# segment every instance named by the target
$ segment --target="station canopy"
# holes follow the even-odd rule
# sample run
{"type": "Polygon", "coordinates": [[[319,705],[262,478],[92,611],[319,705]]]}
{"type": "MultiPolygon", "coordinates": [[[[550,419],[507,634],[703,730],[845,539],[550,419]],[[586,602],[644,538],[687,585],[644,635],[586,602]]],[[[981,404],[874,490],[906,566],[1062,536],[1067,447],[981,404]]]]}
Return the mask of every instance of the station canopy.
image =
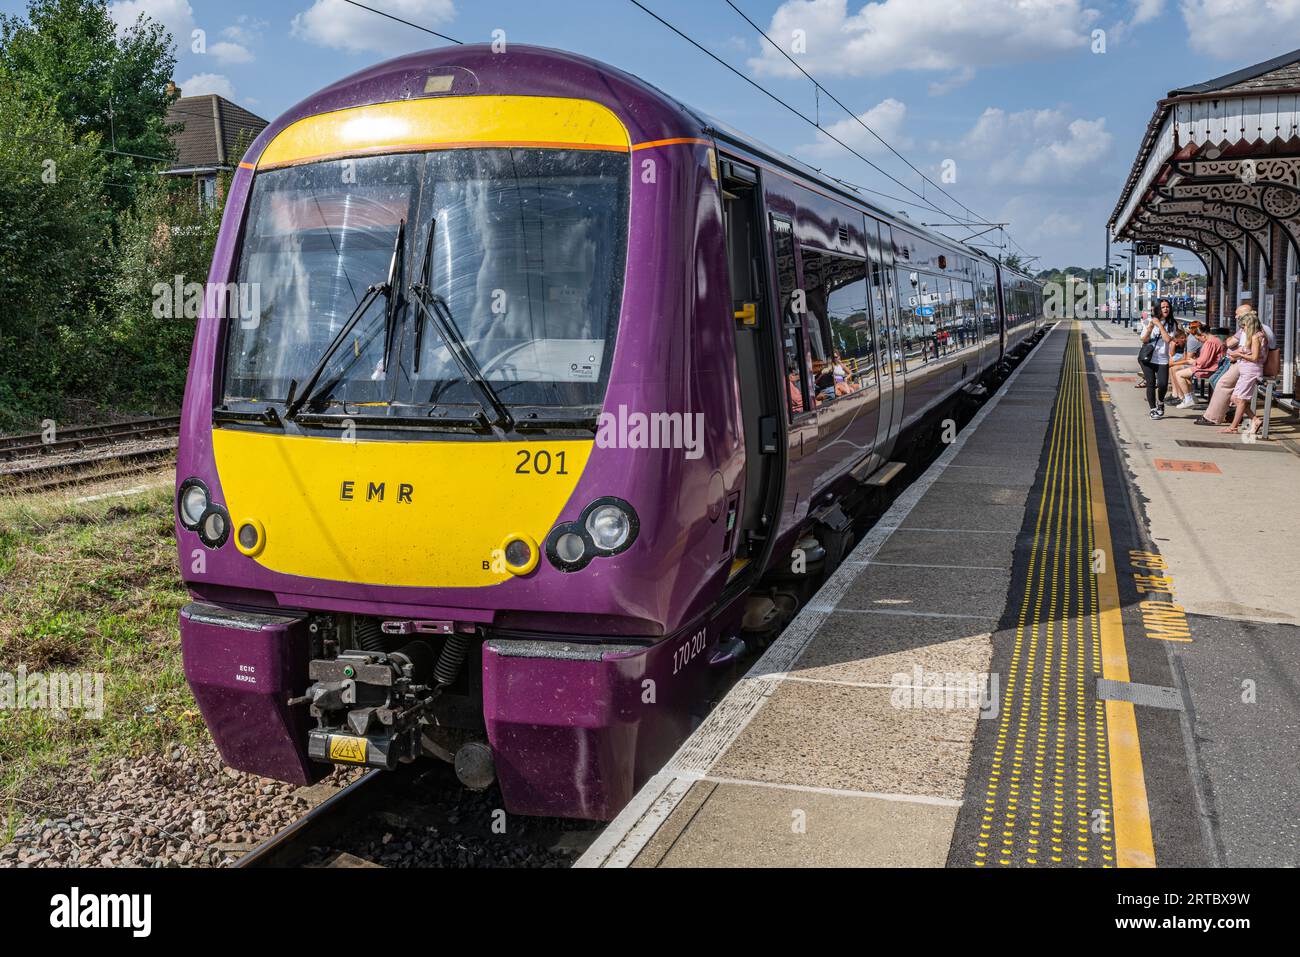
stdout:
{"type": "Polygon", "coordinates": [[[1201,84],[1174,90],[1159,101],[1117,205],[1108,224],[1116,240],[1148,240],[1191,251],[1199,257],[1212,277],[1251,276],[1249,262],[1258,262],[1273,276],[1275,261],[1290,248],[1293,260],[1300,252],[1300,54],[1299,50],[1201,84]]]}

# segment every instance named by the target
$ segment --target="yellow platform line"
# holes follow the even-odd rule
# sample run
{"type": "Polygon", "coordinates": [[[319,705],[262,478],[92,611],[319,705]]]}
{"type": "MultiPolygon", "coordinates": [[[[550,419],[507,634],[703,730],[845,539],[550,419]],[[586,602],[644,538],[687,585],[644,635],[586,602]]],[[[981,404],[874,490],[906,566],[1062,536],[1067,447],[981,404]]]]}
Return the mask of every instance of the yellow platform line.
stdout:
{"type": "MultiPolygon", "coordinates": [[[[1116,856],[1119,867],[1152,867],[1156,865],[1147,794],[1134,706],[1131,702],[1109,700],[1105,703],[1116,856]]],[[[1084,420],[1088,456],[1087,487],[1093,541],[1106,560],[1105,573],[1094,576],[1098,595],[1103,678],[1128,682],[1129,672],[1117,583],[1117,564],[1113,549],[1091,401],[1089,401],[1084,420]]],[[[1071,343],[1082,363],[1082,337],[1076,324],[1071,343]]]]}
{"type": "MultiPolygon", "coordinates": [[[[1038,611],[1041,604],[1044,583],[1042,575],[1038,575],[1038,591],[1036,595],[1033,586],[1041,555],[1045,561],[1043,536],[1045,520],[1050,524],[1049,501],[1054,504],[1056,498],[1045,493],[1040,499],[1028,567],[1026,587],[1015,632],[1011,663],[1005,687],[989,781],[986,788],[985,804],[974,863],[983,867],[992,860],[1004,865],[1009,864],[1019,809],[1020,782],[1025,759],[1024,746],[1026,717],[1031,710],[1032,674],[1038,643],[1038,611]],[[996,800],[1007,767],[1010,787],[1008,808],[1001,825],[995,824],[996,800]],[[1023,662],[1027,626],[1031,633],[1027,663],[1023,662]],[[1034,613],[1034,624],[1029,623],[1031,600],[1034,613]],[[1013,725],[1019,732],[1012,738],[1013,725]]],[[[1063,404],[1058,403],[1054,413],[1051,444],[1048,452],[1046,488],[1054,489],[1064,433],[1059,427],[1064,414],[1063,404]]],[[[1041,758],[1035,760],[1035,773],[1031,779],[1030,846],[1037,847],[1041,804],[1036,796],[1040,790],[1041,758]]],[[[1035,850],[1030,852],[1030,863],[1037,863],[1035,850]]]]}

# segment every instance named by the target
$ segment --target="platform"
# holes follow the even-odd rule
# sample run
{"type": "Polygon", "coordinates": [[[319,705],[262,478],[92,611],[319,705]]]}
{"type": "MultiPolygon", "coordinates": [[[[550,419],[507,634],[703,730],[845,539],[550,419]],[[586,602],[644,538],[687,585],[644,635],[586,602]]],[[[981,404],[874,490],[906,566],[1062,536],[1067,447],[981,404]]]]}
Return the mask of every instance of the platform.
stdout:
{"type": "MultiPolygon", "coordinates": [[[[1270,496],[1300,476],[1293,454],[1196,448],[1232,475],[1157,471],[1143,462],[1171,456],[1189,423],[1149,420],[1141,394],[1105,381],[1132,368],[1137,336],[1109,323],[1058,323],[923,476],[904,492],[808,605],[580,860],[578,866],[1126,866],[1296,863],[1300,792],[1295,758],[1300,722],[1300,606],[1267,580],[1233,571],[1259,559],[1278,516],[1266,513],[1237,531],[1201,530],[1250,487],[1270,496]],[[1223,557],[1209,563],[1200,551],[1208,545],[1223,557]]],[[[1294,568],[1297,536],[1290,534],[1273,552],[1294,568]]]]}

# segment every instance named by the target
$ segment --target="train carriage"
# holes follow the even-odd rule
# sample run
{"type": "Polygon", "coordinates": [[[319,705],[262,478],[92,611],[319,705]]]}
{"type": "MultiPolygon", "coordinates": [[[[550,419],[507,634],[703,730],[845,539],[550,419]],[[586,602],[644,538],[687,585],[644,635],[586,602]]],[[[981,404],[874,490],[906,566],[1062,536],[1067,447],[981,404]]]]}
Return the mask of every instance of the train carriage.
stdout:
{"type": "Polygon", "coordinates": [[[390,768],[426,755],[452,761],[471,787],[498,780],[510,812],[609,819],[684,739],[733,661],[787,618],[852,544],[855,508],[895,474],[923,425],[962,394],[979,395],[1042,330],[1039,286],[974,250],[869,204],[853,191],[699,114],[625,73],[576,55],[528,47],[465,46],[413,54],[369,68],[314,95],[269,126],[251,147],[232,182],[186,384],[177,478],[177,532],[181,569],[193,601],[180,614],[185,673],[225,761],[237,768],[304,783],[341,763],[390,768]],[[222,294],[233,288],[257,308],[241,315],[222,294]]]}

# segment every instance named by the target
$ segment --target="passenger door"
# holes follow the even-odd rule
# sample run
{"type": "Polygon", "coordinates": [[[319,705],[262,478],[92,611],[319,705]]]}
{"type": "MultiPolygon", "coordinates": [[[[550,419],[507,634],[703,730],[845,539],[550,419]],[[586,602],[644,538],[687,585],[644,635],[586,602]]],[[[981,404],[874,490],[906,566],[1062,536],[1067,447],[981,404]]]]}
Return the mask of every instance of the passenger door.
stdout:
{"type": "Polygon", "coordinates": [[[773,532],[778,508],[781,424],[777,417],[784,414],[784,397],[771,386],[782,379],[775,362],[776,313],[770,301],[765,235],[757,169],[738,161],[726,158],[720,166],[735,340],[736,372],[744,432],[745,464],[743,495],[728,503],[727,549],[734,556],[732,575],[739,573],[751,560],[761,558],[763,546],[773,532]]]}
{"type": "Polygon", "coordinates": [[[782,530],[800,522],[807,513],[815,463],[814,453],[817,447],[817,415],[813,400],[809,371],[807,334],[804,321],[807,314],[806,295],[799,252],[791,219],[772,213],[769,218],[775,266],[781,339],[782,371],[789,419],[785,499],[781,524],[782,530]]]}

